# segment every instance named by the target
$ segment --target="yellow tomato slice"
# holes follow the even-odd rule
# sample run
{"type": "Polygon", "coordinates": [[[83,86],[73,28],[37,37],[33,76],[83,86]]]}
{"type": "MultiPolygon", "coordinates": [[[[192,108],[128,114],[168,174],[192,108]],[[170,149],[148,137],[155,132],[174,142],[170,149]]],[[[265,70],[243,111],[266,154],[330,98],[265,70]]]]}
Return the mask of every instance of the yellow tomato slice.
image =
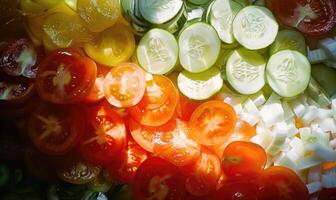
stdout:
{"type": "Polygon", "coordinates": [[[131,57],[135,49],[135,41],[134,36],[132,32],[129,27],[123,24],[117,24],[101,33],[95,40],[85,45],[85,50],[88,55],[97,62],[104,65],[113,66],[126,61],[131,57]]]}
{"type": "Polygon", "coordinates": [[[77,0],[77,11],[79,15],[87,24],[89,29],[94,32],[100,32],[111,26],[115,24],[119,18],[120,14],[120,7],[119,0],[77,0]]]}

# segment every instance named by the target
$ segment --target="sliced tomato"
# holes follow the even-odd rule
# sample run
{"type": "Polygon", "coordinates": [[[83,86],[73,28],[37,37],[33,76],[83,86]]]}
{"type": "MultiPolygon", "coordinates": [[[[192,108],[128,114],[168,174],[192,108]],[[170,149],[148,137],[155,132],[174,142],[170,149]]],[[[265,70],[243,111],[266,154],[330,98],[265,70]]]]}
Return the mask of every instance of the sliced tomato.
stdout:
{"type": "Polygon", "coordinates": [[[1,52],[0,57],[0,69],[6,74],[12,76],[23,76],[29,78],[35,78],[37,70],[37,55],[38,57],[37,51],[33,45],[29,40],[25,38],[13,40],[8,42],[1,52]]]}
{"type": "Polygon", "coordinates": [[[265,150],[259,145],[251,142],[241,141],[236,141],[231,143],[225,148],[222,162],[223,168],[224,173],[231,179],[244,179],[258,176],[263,170],[265,166],[267,158],[265,150]]]}
{"type": "Polygon", "coordinates": [[[146,91],[143,97],[139,103],[135,106],[128,108],[129,114],[130,112],[131,117],[141,124],[148,126],[160,126],[164,124],[170,120],[173,116],[175,112],[179,96],[178,92],[171,80],[166,77],[162,75],[153,75],[153,78],[148,78],[147,80],[146,91]]]}
{"type": "Polygon", "coordinates": [[[166,161],[156,157],[151,157],[144,161],[140,166],[137,171],[134,180],[133,188],[133,192],[135,200],[147,200],[151,199],[170,200],[183,200],[185,195],[184,177],[181,173],[177,167],[166,161]]]}
{"type": "Polygon", "coordinates": [[[184,168],[187,174],[185,185],[187,191],[191,194],[195,196],[203,196],[207,195],[216,190],[217,185],[219,179],[221,175],[221,166],[219,158],[212,152],[204,148],[203,147],[201,154],[196,162],[189,166],[184,168]]]}
{"type": "Polygon", "coordinates": [[[318,193],[318,200],[336,200],[336,188],[324,188],[319,192],[318,193]]]}
{"type": "Polygon", "coordinates": [[[121,159],[121,162],[119,162],[111,167],[109,167],[112,174],[120,181],[125,183],[129,183],[133,182],[133,179],[136,172],[138,168],[147,158],[147,152],[138,145],[134,140],[130,139],[128,141],[127,151],[122,152],[123,156],[121,159]]]}
{"type": "Polygon", "coordinates": [[[154,137],[154,155],[159,156],[177,166],[185,166],[195,161],[199,157],[200,153],[200,147],[197,142],[190,138],[189,134],[189,130],[186,123],[182,121],[177,119],[171,121],[171,127],[176,126],[172,131],[162,132],[157,132],[154,137]]]}
{"type": "Polygon", "coordinates": [[[231,106],[221,101],[214,100],[216,101],[209,101],[204,103],[197,108],[193,113],[190,119],[189,123],[191,130],[191,134],[193,138],[195,138],[198,143],[205,145],[214,145],[224,143],[228,138],[232,132],[236,124],[236,115],[234,110],[231,106]]]}
{"type": "Polygon", "coordinates": [[[2,102],[7,104],[8,103],[15,103],[15,104],[19,103],[23,103],[27,101],[34,93],[34,85],[35,84],[26,82],[18,83],[12,83],[4,82],[0,81],[0,103],[2,102]]]}
{"type": "Polygon", "coordinates": [[[106,66],[100,65],[98,65],[97,68],[97,76],[95,80],[95,83],[91,90],[85,98],[84,102],[93,103],[98,102],[104,99],[104,94],[103,87],[104,79],[107,74],[110,70],[111,68],[106,66]]]}
{"type": "Polygon", "coordinates": [[[128,107],[133,106],[140,102],[145,92],[146,83],[144,71],[137,65],[133,63],[122,63],[111,69],[109,73],[106,76],[104,82],[104,94],[109,103],[114,106],[121,108],[122,107],[128,107]]]}
{"type": "Polygon", "coordinates": [[[82,136],[82,134],[85,129],[85,120],[83,116],[83,112],[85,109],[81,106],[74,106],[76,105],[66,106],[56,105],[47,103],[43,103],[37,107],[30,117],[28,124],[28,133],[31,140],[37,149],[46,154],[51,155],[58,155],[63,154],[71,150],[78,143],[82,136]]]}
{"type": "Polygon", "coordinates": [[[265,170],[257,180],[259,186],[258,199],[261,200],[285,200],[283,199],[290,200],[309,200],[309,193],[307,188],[305,184],[301,180],[299,176],[289,168],[278,166],[274,166],[265,170]]]}
{"type": "Polygon", "coordinates": [[[78,102],[83,100],[88,94],[93,86],[94,85],[97,73],[97,67],[94,61],[85,56],[81,51],[73,49],[64,49],[55,51],[47,56],[46,58],[38,67],[36,86],[37,92],[43,99],[54,103],[63,104],[78,102]]]}
{"type": "Polygon", "coordinates": [[[96,105],[89,108],[88,120],[91,126],[87,132],[84,138],[81,143],[81,147],[80,149],[83,157],[87,160],[96,164],[107,166],[111,163],[118,161],[121,157],[120,153],[125,149],[126,143],[126,129],[122,118],[109,106],[105,104],[96,105]]]}
{"type": "Polygon", "coordinates": [[[293,27],[308,35],[319,35],[327,32],[332,29],[336,22],[336,1],[332,0],[276,0],[270,0],[267,4],[272,11],[279,20],[285,25],[293,27]]]}
{"type": "Polygon", "coordinates": [[[177,106],[177,116],[181,119],[187,121],[189,121],[190,118],[195,109],[203,103],[201,102],[190,99],[186,97],[182,94],[180,94],[179,102],[177,106]]]}
{"type": "Polygon", "coordinates": [[[170,132],[175,130],[176,126],[175,120],[172,120],[161,126],[155,126],[157,127],[141,125],[133,119],[131,117],[129,120],[129,127],[132,137],[141,147],[147,151],[152,153],[154,150],[154,139],[155,135],[159,132],[163,133],[170,132]]]}
{"type": "Polygon", "coordinates": [[[211,195],[205,200],[258,200],[258,195],[257,197],[258,191],[258,187],[255,183],[248,181],[242,181],[238,182],[228,182],[224,184],[222,188],[215,192],[211,195]]]}

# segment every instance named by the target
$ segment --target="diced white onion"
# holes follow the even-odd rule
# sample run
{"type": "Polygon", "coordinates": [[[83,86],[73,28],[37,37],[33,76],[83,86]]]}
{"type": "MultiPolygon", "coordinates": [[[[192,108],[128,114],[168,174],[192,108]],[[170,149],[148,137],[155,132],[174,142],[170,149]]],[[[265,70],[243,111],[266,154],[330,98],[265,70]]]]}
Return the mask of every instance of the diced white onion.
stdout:
{"type": "Polygon", "coordinates": [[[330,169],[327,173],[322,175],[322,186],[325,188],[335,188],[336,186],[336,168],[331,168],[333,169],[330,169]]]}
{"type": "Polygon", "coordinates": [[[323,49],[316,49],[314,50],[310,50],[309,49],[308,54],[307,56],[310,63],[313,64],[321,63],[327,60],[328,58],[327,54],[326,53],[323,49]]]}
{"type": "Polygon", "coordinates": [[[322,189],[322,185],[321,182],[317,181],[315,182],[313,182],[306,185],[308,189],[310,195],[311,194],[315,193],[322,189]]]}

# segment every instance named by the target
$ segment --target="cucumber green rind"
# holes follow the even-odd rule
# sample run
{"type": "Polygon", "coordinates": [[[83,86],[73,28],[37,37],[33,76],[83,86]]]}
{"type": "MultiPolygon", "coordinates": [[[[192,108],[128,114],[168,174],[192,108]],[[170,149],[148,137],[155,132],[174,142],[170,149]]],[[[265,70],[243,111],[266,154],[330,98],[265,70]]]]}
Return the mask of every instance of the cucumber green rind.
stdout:
{"type": "Polygon", "coordinates": [[[295,50],[300,52],[305,55],[307,55],[307,51],[306,46],[305,39],[303,35],[297,31],[284,29],[284,30],[279,31],[276,38],[274,42],[270,47],[270,55],[272,55],[279,51],[288,49],[289,50],[295,50]]]}
{"type": "Polygon", "coordinates": [[[208,99],[218,92],[222,88],[223,84],[223,80],[222,80],[220,71],[217,68],[213,67],[208,70],[200,73],[191,73],[185,70],[181,72],[178,76],[177,81],[178,87],[182,94],[191,99],[198,100],[204,100],[208,99]]]}
{"type": "Polygon", "coordinates": [[[221,44],[220,40],[215,29],[211,26],[205,23],[201,22],[196,22],[183,29],[180,34],[178,39],[179,53],[179,59],[181,64],[184,69],[190,72],[197,73],[202,72],[208,69],[215,64],[216,61],[220,52],[221,44]]]}
{"type": "Polygon", "coordinates": [[[289,50],[284,50],[278,52],[270,57],[266,67],[266,74],[267,82],[276,93],[283,97],[293,97],[299,94],[304,92],[308,85],[310,80],[311,68],[310,64],[306,57],[297,51],[289,50]]]}
{"type": "Polygon", "coordinates": [[[166,30],[155,28],[146,33],[144,37],[141,39],[137,48],[137,57],[140,64],[146,71],[155,74],[165,74],[173,70],[176,65],[178,61],[178,51],[179,51],[177,42],[174,36],[166,30]]]}

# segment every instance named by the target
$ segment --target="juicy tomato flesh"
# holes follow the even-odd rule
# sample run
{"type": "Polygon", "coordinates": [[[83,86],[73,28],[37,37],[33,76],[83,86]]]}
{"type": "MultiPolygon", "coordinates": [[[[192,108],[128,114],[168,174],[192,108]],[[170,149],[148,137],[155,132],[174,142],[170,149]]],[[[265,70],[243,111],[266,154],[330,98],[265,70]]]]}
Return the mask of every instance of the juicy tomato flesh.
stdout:
{"type": "Polygon", "coordinates": [[[30,98],[33,95],[34,91],[34,84],[30,83],[18,83],[16,84],[4,82],[0,82],[0,102],[1,100],[7,103],[20,103],[24,102],[30,98]]]}
{"type": "Polygon", "coordinates": [[[184,199],[185,193],[184,182],[184,178],[183,176],[177,167],[166,161],[156,157],[151,157],[144,161],[140,166],[137,171],[135,175],[133,187],[133,193],[136,200],[160,199],[161,200],[180,200],[184,199]]]}
{"type": "Polygon", "coordinates": [[[132,63],[122,63],[115,67],[111,69],[111,70],[106,76],[104,82],[104,94],[109,103],[114,106],[121,108],[124,107],[128,107],[136,105],[142,98],[145,92],[145,84],[146,84],[144,71],[138,66],[132,63]]]}
{"type": "Polygon", "coordinates": [[[68,49],[64,50],[58,50],[48,55],[44,61],[40,64],[38,69],[36,85],[38,94],[44,99],[51,102],[60,104],[71,103],[83,100],[87,94],[93,86],[96,78],[97,70],[96,64],[90,59],[83,55],[80,51],[72,49],[68,49]]]}
{"type": "Polygon", "coordinates": [[[104,95],[103,86],[104,79],[107,74],[110,70],[110,68],[102,65],[98,65],[97,68],[97,76],[95,80],[95,84],[94,85],[87,96],[86,96],[84,101],[89,103],[93,103],[98,102],[104,99],[104,95]]]}
{"type": "Polygon", "coordinates": [[[210,195],[211,196],[205,199],[210,200],[217,200],[220,196],[220,199],[231,200],[258,200],[258,195],[257,197],[258,191],[258,187],[255,183],[247,181],[239,181],[237,182],[228,182],[223,185],[219,190],[210,195]]]}
{"type": "Polygon", "coordinates": [[[236,115],[234,109],[229,105],[221,101],[209,101],[204,103],[197,108],[193,113],[190,119],[189,124],[191,128],[191,132],[192,136],[196,139],[198,143],[205,145],[212,145],[219,144],[225,142],[230,134],[233,130],[235,126],[236,122],[236,115]]]}
{"type": "Polygon", "coordinates": [[[180,95],[179,102],[177,108],[177,113],[178,117],[182,119],[182,120],[189,121],[190,118],[192,114],[198,106],[200,106],[202,103],[188,98],[181,94],[180,95]]]}
{"type": "Polygon", "coordinates": [[[163,158],[168,161],[177,166],[185,166],[195,161],[199,157],[200,153],[200,148],[198,144],[194,140],[190,138],[188,131],[189,131],[187,124],[182,121],[178,120],[171,120],[172,126],[176,125],[175,126],[174,130],[165,132],[157,132],[155,136],[154,145],[154,154],[163,158]]]}
{"type": "Polygon", "coordinates": [[[120,159],[120,152],[125,149],[126,141],[126,129],[124,123],[122,119],[113,109],[106,105],[98,105],[90,108],[89,109],[88,119],[91,126],[87,132],[81,144],[81,148],[82,156],[86,159],[96,164],[107,165],[112,162],[120,159]]]}
{"type": "Polygon", "coordinates": [[[306,186],[296,174],[291,170],[285,167],[273,166],[263,171],[263,173],[258,177],[257,181],[259,185],[259,191],[258,196],[260,200],[267,200],[271,199],[276,200],[294,200],[298,199],[303,200],[309,200],[309,194],[308,190],[306,186]]]}
{"type": "Polygon", "coordinates": [[[272,11],[279,20],[284,24],[288,26],[295,27],[305,34],[312,35],[319,35],[327,32],[332,29],[336,22],[336,2],[333,0],[316,0],[312,1],[306,0],[269,0],[267,4],[272,11]]]}
{"type": "Polygon", "coordinates": [[[170,120],[173,116],[175,112],[179,96],[178,92],[173,83],[167,77],[160,75],[154,75],[153,79],[147,80],[146,92],[140,102],[136,105],[132,107],[128,108],[129,113],[135,120],[141,124],[148,126],[160,126],[164,124],[170,120]]]}

